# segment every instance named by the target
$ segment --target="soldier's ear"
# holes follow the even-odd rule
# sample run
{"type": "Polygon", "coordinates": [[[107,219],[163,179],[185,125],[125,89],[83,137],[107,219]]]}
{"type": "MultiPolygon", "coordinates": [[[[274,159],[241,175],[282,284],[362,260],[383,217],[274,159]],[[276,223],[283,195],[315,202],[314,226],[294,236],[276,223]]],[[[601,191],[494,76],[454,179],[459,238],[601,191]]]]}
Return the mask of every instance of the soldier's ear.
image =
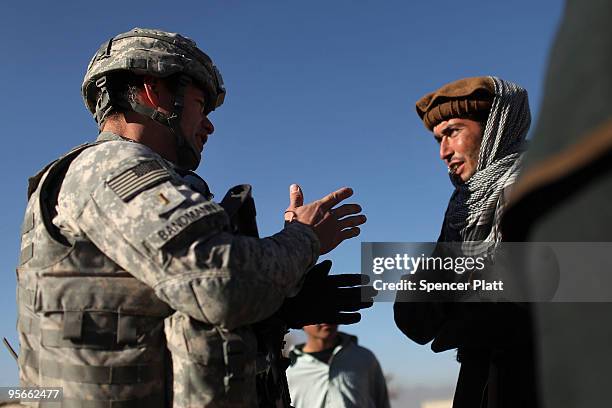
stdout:
{"type": "Polygon", "coordinates": [[[143,79],[143,85],[142,90],[139,96],[146,105],[157,108],[159,106],[160,98],[160,89],[159,82],[158,78],[149,75],[145,75],[143,79]]]}

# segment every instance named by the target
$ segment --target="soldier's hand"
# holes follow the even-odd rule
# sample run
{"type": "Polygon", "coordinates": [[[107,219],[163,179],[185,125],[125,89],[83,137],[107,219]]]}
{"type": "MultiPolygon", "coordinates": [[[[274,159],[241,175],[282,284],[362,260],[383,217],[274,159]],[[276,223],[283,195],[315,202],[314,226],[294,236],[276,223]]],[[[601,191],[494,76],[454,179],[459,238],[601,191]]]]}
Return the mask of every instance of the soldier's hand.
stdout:
{"type": "Polygon", "coordinates": [[[296,296],[285,300],[279,311],[279,316],[291,328],[300,328],[306,325],[326,323],[333,324],[350,324],[357,323],[361,318],[359,310],[371,307],[373,303],[373,299],[377,292],[372,286],[366,286],[369,279],[367,275],[357,274],[350,274],[328,275],[333,262],[326,260],[316,265],[308,271],[302,288],[296,296]]]}
{"type": "Polygon", "coordinates": [[[360,231],[358,226],[366,222],[365,215],[355,215],[362,211],[358,204],[345,204],[334,207],[354,194],[351,188],[342,188],[318,200],[304,205],[302,189],[296,183],[290,186],[290,204],[285,213],[285,221],[290,222],[296,221],[311,226],[320,241],[322,254],[328,253],[345,240],[359,235],[360,231]]]}

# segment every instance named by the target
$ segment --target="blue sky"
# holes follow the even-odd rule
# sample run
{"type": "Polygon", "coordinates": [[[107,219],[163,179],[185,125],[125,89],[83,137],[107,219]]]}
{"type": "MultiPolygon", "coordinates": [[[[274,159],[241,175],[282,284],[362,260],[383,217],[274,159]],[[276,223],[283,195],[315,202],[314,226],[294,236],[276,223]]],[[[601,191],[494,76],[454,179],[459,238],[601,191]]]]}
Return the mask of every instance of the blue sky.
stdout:
{"type": "MultiPolygon", "coordinates": [[[[282,214],[288,203],[288,185],[294,182],[301,184],[308,201],[348,184],[369,218],[360,236],[329,254],[338,273],[360,270],[360,241],[435,241],[451,189],[434,141],[415,115],[414,102],[421,96],[447,82],[466,76],[495,75],[519,83],[528,90],[534,119],[537,115],[547,56],[562,10],[562,1],[449,1],[421,2],[399,1],[183,1],[149,1],[59,2],[3,2],[0,17],[1,88],[0,109],[5,156],[0,162],[3,191],[0,218],[0,333],[16,345],[15,270],[19,246],[19,230],[26,199],[27,178],[70,147],[95,138],[96,128],[80,97],[80,86],[86,65],[99,44],[116,34],[138,26],[178,31],[192,38],[211,56],[223,74],[228,93],[225,104],[210,116],[217,129],[205,147],[203,164],[198,170],[219,198],[234,184],[249,183],[253,185],[261,234],[270,235],[282,228],[282,214]]],[[[393,324],[391,304],[376,304],[357,325],[346,329],[377,354],[385,371],[394,373],[396,385],[454,385],[458,368],[452,352],[437,355],[405,338],[393,324]]],[[[0,353],[0,386],[17,384],[16,365],[3,349],[0,353]]]]}

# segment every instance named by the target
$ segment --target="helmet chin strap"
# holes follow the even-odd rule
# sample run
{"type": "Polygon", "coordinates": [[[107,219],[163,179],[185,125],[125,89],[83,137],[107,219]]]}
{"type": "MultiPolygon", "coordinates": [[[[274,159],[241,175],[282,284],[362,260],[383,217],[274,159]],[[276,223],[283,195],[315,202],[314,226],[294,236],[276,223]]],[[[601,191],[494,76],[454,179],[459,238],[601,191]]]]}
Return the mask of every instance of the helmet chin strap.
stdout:
{"type": "MultiPolygon", "coordinates": [[[[169,128],[175,138],[177,165],[186,170],[195,170],[199,165],[201,158],[201,154],[187,139],[183,133],[180,125],[184,104],[184,96],[186,88],[192,81],[190,77],[184,74],[179,77],[173,108],[173,112],[169,115],[158,110],[138,103],[132,100],[127,101],[128,106],[124,103],[113,100],[112,103],[125,108],[130,108],[135,112],[145,116],[169,128]]],[[[96,82],[96,86],[100,82],[100,86],[101,95],[105,95],[106,103],[105,102],[106,110],[110,112],[111,99],[117,99],[111,97],[112,95],[107,88],[105,76],[103,80],[96,82]]],[[[101,118],[100,125],[105,118],[101,118]]]]}
{"type": "Polygon", "coordinates": [[[193,81],[189,76],[182,74],[178,79],[178,85],[175,93],[174,106],[174,113],[171,117],[170,124],[170,128],[175,136],[177,159],[178,166],[187,170],[195,170],[199,165],[201,158],[201,153],[187,139],[183,133],[180,125],[184,104],[184,97],[187,86],[193,81]]]}
{"type": "MultiPolygon", "coordinates": [[[[188,170],[196,170],[200,163],[201,159],[201,154],[189,143],[187,142],[182,145],[177,147],[177,166],[183,169],[188,170]]],[[[184,140],[184,137],[175,134],[177,141],[181,139],[184,140]]]]}

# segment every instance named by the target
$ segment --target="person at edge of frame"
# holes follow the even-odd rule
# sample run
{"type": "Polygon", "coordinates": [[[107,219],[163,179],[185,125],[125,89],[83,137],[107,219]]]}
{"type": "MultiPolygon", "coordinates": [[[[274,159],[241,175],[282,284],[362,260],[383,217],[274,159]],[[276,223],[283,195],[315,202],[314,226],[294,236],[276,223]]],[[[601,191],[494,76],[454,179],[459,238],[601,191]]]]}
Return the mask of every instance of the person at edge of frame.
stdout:
{"type": "Polygon", "coordinates": [[[304,326],[303,329],[307,336],[306,343],[297,345],[291,349],[289,355],[291,364],[287,370],[287,376],[292,400],[296,408],[316,408],[320,407],[341,408],[389,408],[390,406],[386,381],[376,356],[368,349],[358,344],[358,337],[338,331],[338,324],[317,324],[304,326]]]}
{"type": "Polygon", "coordinates": [[[286,326],[295,327],[324,320],[352,323],[360,320],[359,309],[372,305],[359,296],[363,281],[360,275],[343,275],[342,289],[328,279],[329,264],[315,265],[318,257],[359,233],[359,226],[366,221],[358,204],[342,204],[353,192],[345,187],[307,205],[298,185],[292,185],[284,229],[269,238],[258,238],[250,186],[236,186],[217,204],[204,181],[194,171],[200,163],[202,148],[215,129],[207,116],[224,102],[225,90],[219,71],[191,39],[171,32],[137,28],[114,37],[102,45],[89,63],[82,87],[84,101],[101,129],[97,141],[81,145],[49,164],[28,181],[28,202],[22,230],[21,254],[17,270],[20,385],[25,386],[62,386],[65,406],[197,406],[221,407],[289,406],[288,395],[284,395],[282,361],[275,360],[273,347],[280,346],[286,326]],[[270,320],[260,338],[256,326],[270,320]],[[255,390],[258,382],[271,389],[255,390]]]}
{"type": "MultiPolygon", "coordinates": [[[[499,225],[504,209],[507,195],[515,182],[527,144],[525,139],[530,123],[530,115],[527,92],[517,84],[495,77],[486,76],[461,79],[445,85],[437,90],[422,97],[416,104],[417,113],[439,144],[440,158],[448,169],[451,182],[455,188],[449,201],[439,239],[440,247],[459,245],[463,254],[493,256],[497,244],[503,240],[499,225]]],[[[457,359],[461,366],[453,402],[453,408],[476,407],[537,407],[537,399],[534,374],[530,311],[523,303],[487,303],[459,302],[452,298],[436,298],[399,291],[394,306],[394,316],[397,327],[408,337],[421,345],[432,341],[431,348],[435,353],[457,348],[457,359]]],[[[417,280],[428,270],[408,277],[417,280]]]]}
{"type": "MultiPolygon", "coordinates": [[[[549,54],[538,119],[521,174],[509,198],[509,203],[501,224],[504,237],[511,241],[545,243],[574,254],[568,261],[578,260],[582,267],[564,269],[566,274],[578,274],[582,283],[572,288],[575,298],[560,296],[553,302],[538,302],[533,305],[535,341],[537,351],[537,381],[541,388],[540,400],[543,407],[597,407],[612,405],[609,374],[612,363],[612,327],[607,323],[612,313],[610,271],[612,267],[609,244],[612,240],[612,213],[609,208],[612,190],[612,105],[609,98],[612,93],[612,2],[601,0],[587,2],[567,0],[559,28],[549,54]],[[581,248],[597,248],[596,252],[580,255],[581,248]]],[[[529,288],[541,289],[540,270],[528,267],[520,270],[519,278],[524,280],[529,288]]],[[[562,274],[561,283],[569,276],[562,274]]]]}

